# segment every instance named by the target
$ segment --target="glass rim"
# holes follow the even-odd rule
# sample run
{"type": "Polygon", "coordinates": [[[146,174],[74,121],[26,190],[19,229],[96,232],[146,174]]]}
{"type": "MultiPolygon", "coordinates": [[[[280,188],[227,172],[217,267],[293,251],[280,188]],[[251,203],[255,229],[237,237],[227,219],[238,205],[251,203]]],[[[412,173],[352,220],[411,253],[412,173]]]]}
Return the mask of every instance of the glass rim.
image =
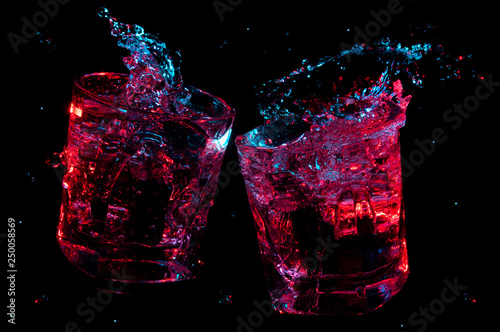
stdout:
{"type": "Polygon", "coordinates": [[[101,97],[96,93],[83,86],[82,81],[86,78],[104,76],[110,76],[114,78],[121,78],[128,80],[129,75],[124,73],[106,72],[95,72],[81,75],[75,78],[73,82],[75,87],[88,97],[95,101],[109,106],[118,109],[118,110],[123,109],[142,115],[160,115],[169,119],[189,120],[196,119],[221,119],[234,118],[235,114],[235,109],[227,104],[223,99],[193,86],[186,85],[185,87],[191,92],[198,92],[221,103],[223,109],[225,110],[221,116],[202,116],[198,117],[182,116],[171,115],[166,113],[151,113],[150,111],[142,110],[120,103],[101,97]]]}
{"type": "MultiPolygon", "coordinates": [[[[285,145],[293,144],[302,138],[305,133],[310,132],[307,131],[295,138],[284,143],[274,146],[260,146],[245,144],[244,140],[248,140],[248,135],[254,131],[265,126],[265,124],[256,127],[245,133],[235,137],[235,144],[238,150],[253,151],[257,153],[259,152],[268,153],[286,153],[285,145]]],[[[323,143],[331,142],[338,147],[341,147],[349,145],[357,144],[368,137],[376,135],[385,132],[390,131],[394,133],[398,133],[400,128],[404,126],[405,122],[405,112],[402,112],[401,119],[400,117],[401,125],[391,126],[398,117],[388,122],[382,123],[374,127],[372,132],[358,136],[353,139],[349,139],[341,142],[335,143],[335,140],[324,140],[323,143]]],[[[295,145],[291,148],[295,151],[309,151],[322,148],[325,146],[323,145],[295,145]]]]}

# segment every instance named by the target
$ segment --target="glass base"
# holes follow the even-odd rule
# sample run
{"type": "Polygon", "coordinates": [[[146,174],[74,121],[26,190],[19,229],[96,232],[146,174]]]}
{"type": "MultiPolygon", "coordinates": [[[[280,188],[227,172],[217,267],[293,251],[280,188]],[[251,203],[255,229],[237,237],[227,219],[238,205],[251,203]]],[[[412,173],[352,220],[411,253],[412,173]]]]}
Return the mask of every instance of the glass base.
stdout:
{"type": "Polygon", "coordinates": [[[180,281],[194,279],[196,270],[202,265],[202,260],[196,260],[190,264],[185,262],[181,263],[179,257],[173,257],[173,259],[165,260],[165,258],[172,258],[173,254],[168,251],[176,252],[178,249],[163,249],[161,252],[163,259],[146,259],[117,257],[116,252],[108,253],[103,253],[103,251],[95,251],[83,246],[72,243],[58,237],[58,242],[65,256],[78,268],[90,276],[96,278],[119,281],[123,283],[160,283],[180,281]]]}
{"type": "Polygon", "coordinates": [[[273,274],[273,278],[267,278],[272,302],[276,311],[283,314],[316,315],[360,315],[369,313],[380,307],[391,298],[402,288],[408,277],[408,262],[406,246],[404,244],[399,258],[393,263],[370,272],[346,275],[339,275],[323,276],[318,279],[300,280],[291,280],[280,275],[275,269],[265,265],[268,275],[273,274]]]}

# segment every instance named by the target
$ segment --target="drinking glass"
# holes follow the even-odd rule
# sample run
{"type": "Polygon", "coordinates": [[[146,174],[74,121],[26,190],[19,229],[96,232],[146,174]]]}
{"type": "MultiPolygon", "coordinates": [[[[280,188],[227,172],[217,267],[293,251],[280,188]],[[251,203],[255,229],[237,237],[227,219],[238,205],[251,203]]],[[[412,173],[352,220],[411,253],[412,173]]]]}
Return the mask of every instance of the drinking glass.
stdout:
{"type": "Polygon", "coordinates": [[[63,189],[57,240],[63,252],[72,263],[91,276],[108,279],[115,279],[118,271],[134,276],[133,282],[168,282],[194,278],[196,270],[202,263],[198,253],[203,232],[215,192],[218,175],[231,132],[234,112],[223,100],[193,87],[187,87],[190,96],[181,105],[197,116],[175,116],[159,110],[144,111],[131,108],[119,102],[128,79],[128,75],[112,73],[96,73],[85,75],[75,80],[71,106],[67,141],[61,157],[65,170],[62,182],[63,189]]]}
{"type": "Polygon", "coordinates": [[[306,315],[321,314],[364,314],[378,308],[400,290],[407,278],[408,266],[402,194],[399,130],[405,123],[405,111],[401,110],[391,118],[380,122],[376,126],[334,136],[335,124],[323,130],[310,132],[281,144],[270,144],[274,139],[286,136],[287,127],[284,120],[266,124],[236,138],[241,167],[254,220],[271,300],[277,312],[306,315]]]}

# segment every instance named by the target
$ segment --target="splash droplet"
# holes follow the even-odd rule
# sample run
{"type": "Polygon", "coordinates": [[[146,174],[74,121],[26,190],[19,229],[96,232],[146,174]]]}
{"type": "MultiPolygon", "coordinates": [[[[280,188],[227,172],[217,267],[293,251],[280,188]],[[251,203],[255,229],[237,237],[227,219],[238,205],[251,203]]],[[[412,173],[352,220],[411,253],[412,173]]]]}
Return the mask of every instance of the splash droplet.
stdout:
{"type": "Polygon", "coordinates": [[[218,291],[217,302],[219,304],[232,304],[233,302],[233,296],[231,291],[227,290],[220,290],[218,291]]]}

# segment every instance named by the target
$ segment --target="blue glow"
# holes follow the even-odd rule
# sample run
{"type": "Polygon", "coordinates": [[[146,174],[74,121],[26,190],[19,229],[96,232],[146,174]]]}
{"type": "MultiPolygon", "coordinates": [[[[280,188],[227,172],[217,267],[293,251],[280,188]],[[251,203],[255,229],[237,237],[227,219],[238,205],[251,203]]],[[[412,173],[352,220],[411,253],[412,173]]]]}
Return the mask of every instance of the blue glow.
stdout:
{"type": "Polygon", "coordinates": [[[226,147],[229,141],[230,136],[232,131],[232,129],[230,129],[226,131],[226,132],[223,136],[216,140],[215,141],[217,145],[217,148],[222,149],[226,147]]]}

